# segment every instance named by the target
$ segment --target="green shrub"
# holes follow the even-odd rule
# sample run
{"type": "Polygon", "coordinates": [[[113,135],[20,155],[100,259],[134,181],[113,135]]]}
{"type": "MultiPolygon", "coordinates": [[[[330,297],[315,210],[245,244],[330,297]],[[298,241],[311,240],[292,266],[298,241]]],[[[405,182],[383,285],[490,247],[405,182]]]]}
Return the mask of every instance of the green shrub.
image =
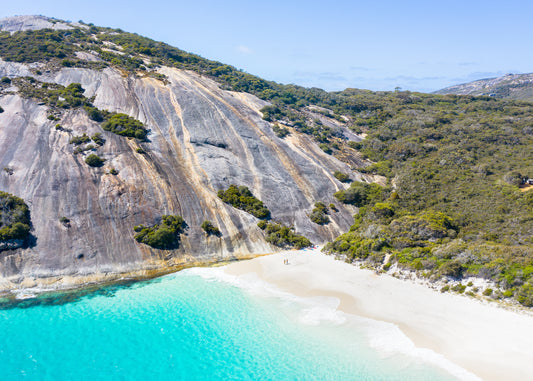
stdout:
{"type": "Polygon", "coordinates": [[[452,290],[459,293],[464,293],[465,289],[466,291],[466,286],[460,283],[455,285],[450,289],[452,290]]]}
{"type": "Polygon", "coordinates": [[[133,137],[139,140],[146,140],[146,138],[148,131],[141,122],[125,114],[118,113],[111,116],[107,121],[103,123],[102,128],[106,130],[122,136],[133,137]]]}
{"type": "Polygon", "coordinates": [[[276,246],[281,247],[287,248],[292,247],[299,249],[311,246],[312,244],[307,238],[301,235],[294,233],[292,229],[281,224],[277,223],[267,223],[265,229],[266,235],[265,240],[270,243],[276,246]]]}
{"type": "Polygon", "coordinates": [[[0,192],[0,242],[16,239],[23,240],[27,238],[29,234],[31,224],[29,208],[25,202],[20,198],[5,192],[0,192]]]}
{"type": "Polygon", "coordinates": [[[393,177],[394,173],[392,167],[392,160],[383,160],[385,161],[380,161],[378,162],[365,167],[359,168],[358,169],[359,171],[363,173],[367,173],[384,176],[385,177],[393,177]]]}
{"type": "Polygon", "coordinates": [[[108,113],[105,111],[100,110],[93,106],[88,104],[87,104],[82,108],[84,108],[87,113],[87,114],[90,119],[98,122],[102,122],[105,118],[105,117],[108,113]]]}
{"type": "Polygon", "coordinates": [[[383,192],[383,187],[377,184],[373,183],[370,184],[362,182],[353,182],[347,190],[342,190],[335,193],[334,196],[341,202],[348,204],[352,204],[359,207],[367,204],[375,200],[380,200],[383,192]]]}
{"type": "Polygon", "coordinates": [[[464,268],[462,264],[456,261],[447,261],[440,266],[439,269],[440,274],[444,276],[449,276],[454,278],[458,278],[462,277],[463,272],[464,268]]]}
{"type": "Polygon", "coordinates": [[[105,139],[103,138],[101,133],[96,133],[92,135],[91,138],[96,145],[101,146],[105,144],[105,139]]]}
{"type": "Polygon", "coordinates": [[[11,79],[9,77],[5,76],[1,78],[0,81],[1,83],[10,84],[11,84],[11,79]]]}
{"type": "Polygon", "coordinates": [[[29,63],[47,61],[54,58],[59,59],[63,59],[69,56],[75,57],[74,53],[76,50],[73,44],[83,33],[78,30],[62,30],[40,29],[41,30],[21,31],[0,38],[0,51],[2,51],[2,58],[7,61],[22,62],[29,63]]]}
{"type": "Polygon", "coordinates": [[[394,214],[394,208],[390,203],[384,202],[386,203],[378,202],[371,209],[371,210],[374,214],[376,217],[381,218],[392,217],[394,214]]]}
{"type": "Polygon", "coordinates": [[[109,171],[109,174],[114,175],[115,175],[115,176],[119,174],[119,173],[115,168],[111,168],[109,171]]]}
{"type": "Polygon", "coordinates": [[[205,220],[201,225],[201,227],[205,232],[208,236],[209,235],[221,236],[221,233],[218,227],[214,226],[212,222],[208,220],[205,220]]]}
{"type": "Polygon", "coordinates": [[[493,289],[491,288],[487,288],[483,291],[483,295],[486,296],[491,296],[493,293],[493,289]]]}
{"type": "Polygon", "coordinates": [[[333,175],[334,175],[335,178],[341,182],[345,183],[350,182],[352,181],[348,175],[339,171],[335,171],[333,175]]]}
{"type": "Polygon", "coordinates": [[[384,258],[384,251],[388,249],[388,244],[386,240],[380,237],[370,238],[363,237],[354,232],[349,232],[341,235],[334,241],[325,246],[324,250],[329,253],[336,252],[345,256],[351,260],[366,260],[370,258],[384,258]]]}
{"type": "Polygon", "coordinates": [[[456,232],[453,228],[453,220],[442,212],[426,211],[415,216],[411,215],[406,215],[396,219],[392,220],[388,226],[384,228],[385,233],[390,239],[392,246],[399,249],[407,247],[415,247],[417,246],[424,247],[447,237],[455,237],[456,232]]]}
{"type": "Polygon", "coordinates": [[[268,225],[268,223],[264,220],[260,220],[262,221],[259,221],[257,225],[261,230],[265,230],[268,225]]]}
{"type": "Polygon", "coordinates": [[[73,136],[68,143],[76,145],[80,145],[88,142],[91,141],[91,138],[84,133],[83,135],[79,136],[73,136]]]}
{"type": "Polygon", "coordinates": [[[0,242],[3,241],[15,239],[19,240],[24,239],[28,236],[30,230],[30,226],[19,222],[15,222],[9,226],[2,226],[0,229],[0,242]]]}
{"type": "Polygon", "coordinates": [[[94,150],[94,145],[90,144],[87,145],[83,147],[81,146],[76,147],[73,152],[73,154],[78,155],[76,154],[82,153],[86,151],[94,150]]]}
{"type": "Polygon", "coordinates": [[[260,200],[256,198],[246,186],[241,186],[232,185],[225,191],[220,189],[217,194],[220,199],[236,208],[243,210],[261,219],[266,219],[270,218],[270,212],[263,204],[260,200]]]}
{"type": "Polygon", "coordinates": [[[516,294],[516,298],[518,302],[527,307],[533,307],[533,284],[531,283],[526,283],[519,288],[516,294]]]}
{"type": "Polygon", "coordinates": [[[283,138],[290,134],[290,132],[287,128],[279,126],[278,124],[275,124],[272,128],[275,133],[279,138],[283,138]]]}
{"type": "Polygon", "coordinates": [[[134,237],[136,241],[158,249],[163,249],[170,250],[179,248],[180,239],[180,235],[183,231],[185,224],[185,222],[181,216],[177,215],[164,215],[161,222],[151,227],[146,227],[142,225],[136,226],[133,228],[136,233],[134,237]]]}
{"type": "Polygon", "coordinates": [[[330,155],[334,152],[332,151],[331,147],[328,144],[324,143],[320,143],[322,144],[319,144],[319,148],[326,153],[330,155]]]}
{"type": "Polygon", "coordinates": [[[105,160],[100,158],[100,157],[95,154],[90,154],[85,160],[86,164],[87,164],[92,167],[101,167],[103,164],[105,160]]]}
{"type": "Polygon", "coordinates": [[[450,286],[448,285],[444,285],[446,286],[443,286],[440,290],[441,293],[448,292],[450,290],[450,286]]]}
{"type": "Polygon", "coordinates": [[[315,223],[321,225],[326,224],[330,222],[330,220],[327,214],[327,208],[325,204],[321,202],[316,202],[314,208],[309,216],[310,220],[315,223]]]}

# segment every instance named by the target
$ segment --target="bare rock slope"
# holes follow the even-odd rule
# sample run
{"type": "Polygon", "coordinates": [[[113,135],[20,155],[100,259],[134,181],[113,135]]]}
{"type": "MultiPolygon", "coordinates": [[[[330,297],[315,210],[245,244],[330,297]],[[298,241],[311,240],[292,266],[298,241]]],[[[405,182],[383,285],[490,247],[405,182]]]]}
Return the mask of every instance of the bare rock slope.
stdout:
{"type": "MultiPolygon", "coordinates": [[[[317,244],[330,240],[351,226],[353,211],[337,203],[338,212],[331,214],[331,223],[322,226],[311,222],[308,216],[317,200],[333,204],[333,192],[347,187],[332,176],[335,170],[350,172],[349,167],[321,151],[309,136],[294,132],[284,139],[277,138],[268,122],[262,121],[260,110],[266,103],[251,95],[222,90],[216,82],[192,72],[163,67],[158,71],[168,77],[166,82],[149,77],[129,76],[110,68],[101,71],[76,68],[64,68],[58,72],[34,75],[39,81],[63,84],[81,83],[87,97],[95,96],[94,105],[99,108],[127,114],[140,120],[150,129],[149,142],[143,143],[106,132],[81,109],[67,110],[60,120],[63,130],[54,128],[57,122],[47,118],[50,112],[47,106],[18,95],[14,86],[0,97],[0,106],[5,110],[0,115],[0,168],[10,168],[0,173],[0,189],[23,198],[30,205],[34,242],[30,248],[0,252],[0,289],[33,286],[47,278],[52,282],[62,277],[64,282],[84,282],[129,274],[143,274],[147,271],[161,272],[170,267],[187,263],[210,262],[275,251],[265,240],[255,217],[223,203],[217,196],[217,191],[234,184],[247,186],[270,210],[274,219],[294,228],[317,244]],[[153,249],[134,240],[133,226],[140,224],[151,225],[163,214],[180,214],[188,225],[178,250],[170,251],[153,249]],[[100,132],[107,141],[97,152],[106,162],[102,168],[89,167],[83,160],[89,152],[75,155],[73,145],[68,143],[72,136],[100,132]],[[222,237],[207,237],[199,226],[205,220],[210,220],[221,229],[222,237]],[[60,222],[62,216],[70,219],[70,227],[60,222]],[[118,170],[118,175],[108,174],[111,168],[118,170]],[[146,153],[138,153],[141,144],[146,153]]],[[[32,74],[28,66],[0,61],[0,75],[13,77],[32,74]]]]}
{"type": "MultiPolygon", "coordinates": [[[[35,16],[23,15],[21,16],[17,16],[0,19],[0,30],[5,31],[14,32],[24,30],[35,30],[47,28],[56,30],[67,29],[71,29],[73,27],[64,22],[43,16],[35,16]]],[[[77,22],[72,25],[81,26],[77,22]]]]}

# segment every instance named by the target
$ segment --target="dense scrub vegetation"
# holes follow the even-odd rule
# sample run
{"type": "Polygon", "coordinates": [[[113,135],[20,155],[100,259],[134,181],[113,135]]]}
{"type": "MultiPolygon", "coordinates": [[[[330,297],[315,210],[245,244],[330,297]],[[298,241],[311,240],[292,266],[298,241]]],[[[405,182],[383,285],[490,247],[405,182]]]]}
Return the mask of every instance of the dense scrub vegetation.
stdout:
{"type": "Polygon", "coordinates": [[[265,240],[270,243],[276,246],[284,248],[293,248],[299,249],[311,246],[312,244],[307,238],[301,235],[296,234],[293,229],[283,225],[283,224],[273,222],[259,221],[258,226],[263,230],[265,230],[266,235],[265,240]]]}
{"type": "MultiPolygon", "coordinates": [[[[119,113],[115,113],[104,110],[100,110],[92,105],[92,101],[83,95],[84,91],[80,83],[72,83],[65,87],[58,84],[37,81],[33,77],[15,78],[14,83],[18,88],[20,93],[23,97],[36,99],[50,106],[53,112],[60,114],[62,109],[82,107],[87,113],[89,118],[97,122],[102,122],[102,128],[121,136],[132,137],[142,141],[146,140],[148,132],[143,123],[125,114],[119,113]]],[[[105,141],[98,132],[90,138],[84,134],[83,136],[76,136],[71,139],[70,143],[78,145],[88,142],[91,138],[98,145],[103,145],[105,141]]],[[[49,117],[50,120],[60,120],[53,113],[49,117]]]]}
{"type": "Polygon", "coordinates": [[[223,201],[233,206],[234,207],[245,211],[260,219],[266,219],[270,218],[270,212],[259,199],[256,198],[247,187],[243,186],[230,185],[230,187],[226,190],[218,190],[218,197],[223,201]]]}
{"type": "MultiPolygon", "coordinates": [[[[355,217],[355,222],[348,233],[343,234],[325,248],[328,252],[341,254],[351,261],[362,260],[378,268],[382,266],[386,254],[393,254],[386,268],[395,262],[405,268],[420,272],[424,276],[435,278],[446,276],[459,279],[465,276],[477,276],[489,279],[497,283],[505,292],[500,295],[511,296],[515,295],[520,302],[527,305],[533,296],[528,293],[533,283],[533,254],[528,236],[521,242],[519,238],[520,231],[506,231],[508,238],[500,242],[496,233],[490,230],[484,231],[483,226],[489,225],[490,221],[481,222],[476,226],[475,215],[466,214],[456,207],[439,208],[437,204],[424,208],[422,199],[416,205],[411,199],[420,197],[420,194],[401,193],[375,184],[355,183],[348,190],[339,192],[335,196],[345,202],[350,202],[360,207],[355,217]],[[511,236],[517,241],[511,242],[511,236]]],[[[516,203],[525,202],[530,196],[513,189],[508,185],[498,185],[506,205],[516,203]]],[[[483,210],[487,218],[498,210],[483,210]]],[[[527,226],[521,232],[527,231],[531,228],[527,226]]],[[[501,227],[498,231],[504,231],[506,227],[501,227]]]]}
{"type": "Polygon", "coordinates": [[[180,239],[180,235],[183,231],[185,226],[185,221],[180,215],[162,215],[162,222],[151,227],[146,227],[143,225],[134,226],[134,230],[136,233],[134,237],[137,241],[158,249],[163,249],[170,250],[179,248],[180,239]]]}
{"type": "Polygon", "coordinates": [[[147,131],[144,127],[143,123],[125,114],[119,113],[110,117],[102,126],[104,130],[110,131],[118,135],[130,137],[134,137],[140,140],[146,140],[147,131]]]}
{"type": "Polygon", "coordinates": [[[11,240],[23,240],[27,238],[29,234],[31,225],[30,214],[27,204],[20,198],[5,192],[0,192],[0,243],[11,240]]]}
{"type": "Polygon", "coordinates": [[[17,86],[21,95],[27,98],[32,98],[43,102],[52,108],[62,109],[73,108],[84,106],[92,106],[89,100],[83,95],[84,90],[79,83],[73,83],[65,87],[61,85],[53,83],[41,82],[36,80],[32,77],[21,77],[13,80],[13,84],[17,86]]]}
{"type": "Polygon", "coordinates": [[[54,58],[62,59],[66,57],[73,57],[76,50],[75,44],[87,37],[82,29],[64,30],[40,29],[42,30],[27,31],[14,33],[4,32],[0,32],[0,50],[2,53],[2,58],[7,61],[22,62],[40,62],[54,58]]]}

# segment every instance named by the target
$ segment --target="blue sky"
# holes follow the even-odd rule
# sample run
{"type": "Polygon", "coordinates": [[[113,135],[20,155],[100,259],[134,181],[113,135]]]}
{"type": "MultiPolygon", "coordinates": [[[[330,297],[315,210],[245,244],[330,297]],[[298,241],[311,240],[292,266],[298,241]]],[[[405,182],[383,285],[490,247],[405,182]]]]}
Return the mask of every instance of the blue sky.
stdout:
{"type": "Polygon", "coordinates": [[[240,0],[138,1],[88,0],[84,1],[36,0],[7,1],[0,8],[0,17],[27,14],[36,14],[118,28],[169,43],[184,50],[226,63],[269,80],[339,91],[348,87],[376,90],[392,90],[396,87],[416,91],[432,91],[451,85],[504,74],[533,72],[533,21],[533,1],[452,0],[398,1],[379,0],[369,1],[308,1],[292,0],[248,1],[240,0]]]}

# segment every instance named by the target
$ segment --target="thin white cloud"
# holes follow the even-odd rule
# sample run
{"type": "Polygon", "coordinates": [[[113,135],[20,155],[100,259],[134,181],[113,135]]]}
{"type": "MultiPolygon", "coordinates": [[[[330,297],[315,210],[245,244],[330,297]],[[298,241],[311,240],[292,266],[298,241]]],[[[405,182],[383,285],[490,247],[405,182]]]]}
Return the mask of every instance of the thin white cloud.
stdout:
{"type": "Polygon", "coordinates": [[[366,72],[374,70],[372,69],[367,67],[361,66],[350,66],[349,70],[354,71],[364,71],[366,72]]]}
{"type": "Polygon", "coordinates": [[[254,52],[250,48],[244,45],[239,45],[237,46],[236,46],[235,50],[240,53],[245,54],[251,54],[254,52]]]}

